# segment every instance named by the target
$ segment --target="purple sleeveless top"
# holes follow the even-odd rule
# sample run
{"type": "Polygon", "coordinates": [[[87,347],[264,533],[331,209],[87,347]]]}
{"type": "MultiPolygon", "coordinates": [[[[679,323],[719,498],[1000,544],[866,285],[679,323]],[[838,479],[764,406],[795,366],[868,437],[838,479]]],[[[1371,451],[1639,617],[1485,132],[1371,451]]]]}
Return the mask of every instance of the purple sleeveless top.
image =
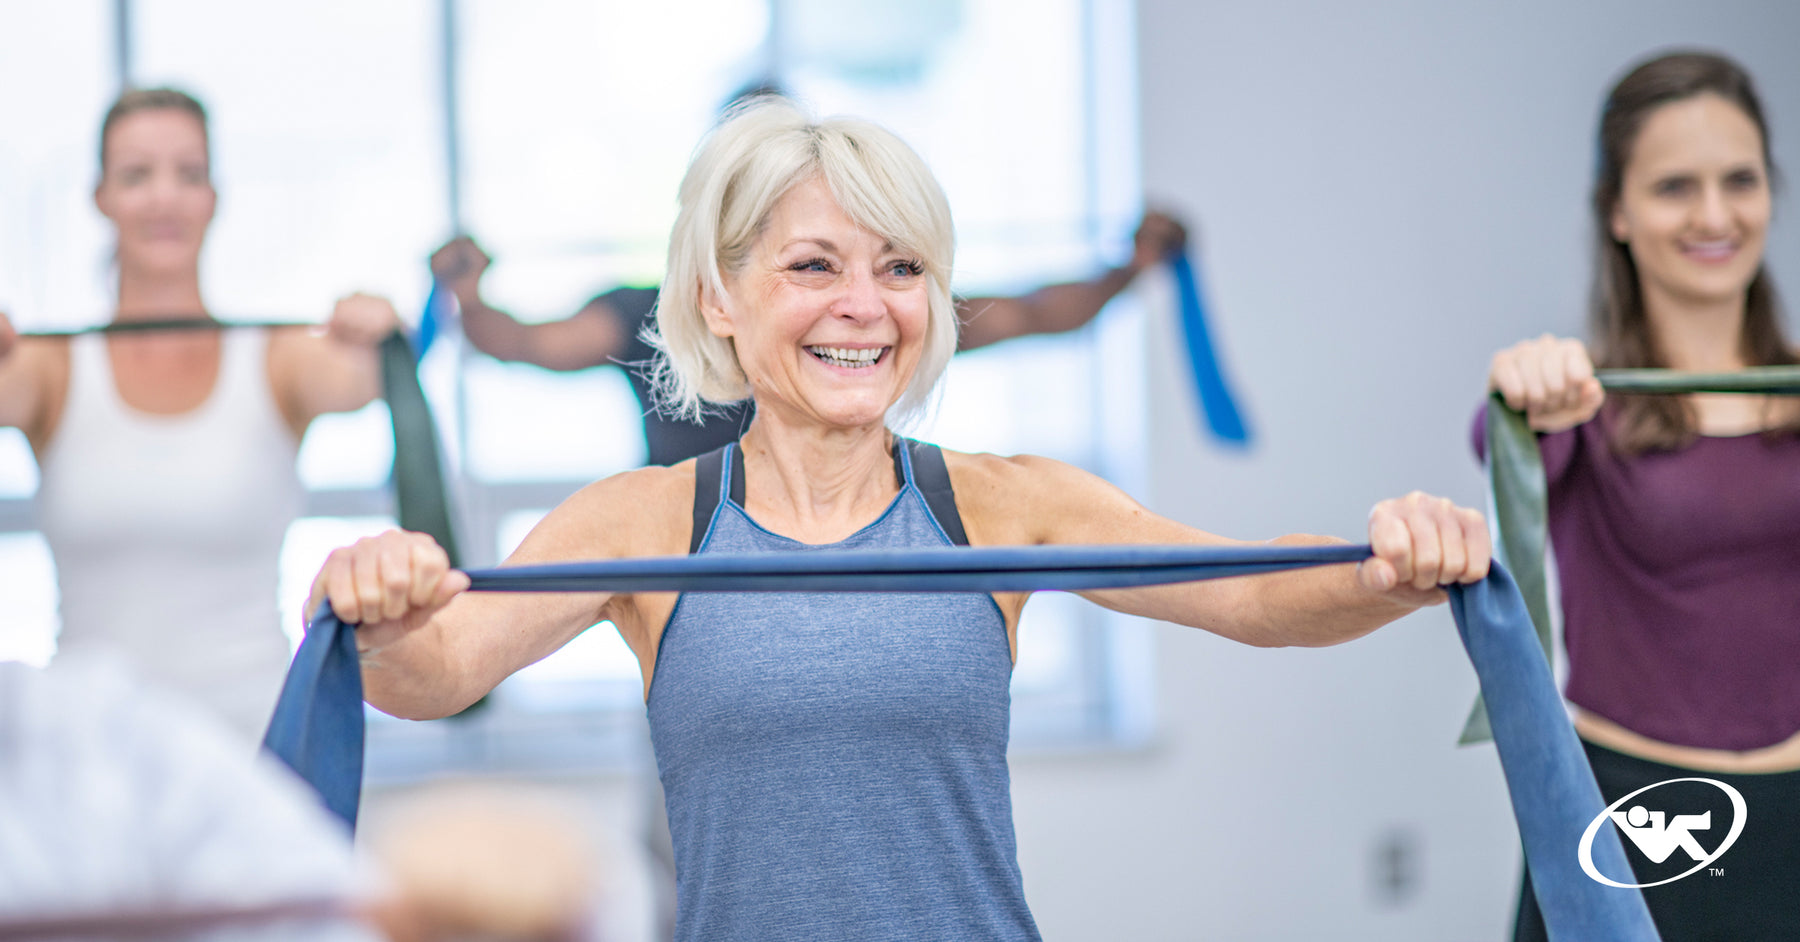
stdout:
{"type": "MultiPolygon", "coordinates": [[[[1569,674],[1566,694],[1571,703],[1652,739],[1683,746],[1742,751],[1776,744],[1800,731],[1800,436],[1701,437],[1684,449],[1623,457],[1610,447],[1608,410],[1582,427],[1539,437],[1548,480],[1549,530],[1559,573],[1569,674]]],[[[1485,411],[1476,421],[1476,452],[1484,451],[1485,411]]]]}

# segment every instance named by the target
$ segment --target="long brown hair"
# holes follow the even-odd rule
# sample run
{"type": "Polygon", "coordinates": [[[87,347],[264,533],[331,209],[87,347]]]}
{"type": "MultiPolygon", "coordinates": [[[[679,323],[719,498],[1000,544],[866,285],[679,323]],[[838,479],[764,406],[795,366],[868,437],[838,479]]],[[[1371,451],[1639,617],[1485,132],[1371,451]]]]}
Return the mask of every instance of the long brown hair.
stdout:
{"type": "MultiPolygon", "coordinates": [[[[1715,94],[1739,108],[1756,125],[1771,186],[1777,178],[1761,103],[1748,72],[1731,60],[1712,53],[1682,52],[1659,56],[1635,67],[1612,89],[1602,111],[1595,182],[1592,195],[1596,265],[1590,308],[1590,333],[1595,349],[1595,365],[1604,368],[1668,367],[1648,320],[1638,272],[1627,245],[1613,237],[1610,224],[1621,195],[1623,173],[1647,116],[1660,107],[1704,94],[1715,94]]],[[[1696,420],[1691,406],[1681,396],[1613,396],[1613,446],[1628,454],[1681,448],[1697,437],[1696,420]]],[[[1747,289],[1740,350],[1747,365],[1782,365],[1800,362],[1783,333],[1778,298],[1766,265],[1761,263],[1747,289]]],[[[1800,416],[1779,431],[1800,431],[1800,416]]]]}
{"type": "Polygon", "coordinates": [[[99,142],[100,169],[103,177],[106,169],[106,143],[115,125],[123,118],[135,113],[158,110],[175,110],[194,116],[199,123],[203,140],[206,144],[210,163],[210,139],[206,109],[197,99],[185,92],[172,88],[129,89],[123,92],[108,109],[102,123],[99,142]]]}

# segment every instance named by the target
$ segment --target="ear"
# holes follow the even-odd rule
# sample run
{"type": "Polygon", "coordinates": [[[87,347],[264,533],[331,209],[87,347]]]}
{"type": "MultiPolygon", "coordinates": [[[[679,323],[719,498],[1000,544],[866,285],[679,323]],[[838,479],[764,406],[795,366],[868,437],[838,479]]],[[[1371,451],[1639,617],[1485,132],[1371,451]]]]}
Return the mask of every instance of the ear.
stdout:
{"type": "Polygon", "coordinates": [[[714,335],[723,338],[729,338],[735,336],[734,312],[729,292],[720,292],[704,278],[700,286],[699,299],[699,307],[708,328],[714,335]]]}
{"type": "Polygon", "coordinates": [[[1629,244],[1630,227],[1623,208],[1623,200],[1616,200],[1609,219],[1609,228],[1614,240],[1622,244],[1629,244]]]}

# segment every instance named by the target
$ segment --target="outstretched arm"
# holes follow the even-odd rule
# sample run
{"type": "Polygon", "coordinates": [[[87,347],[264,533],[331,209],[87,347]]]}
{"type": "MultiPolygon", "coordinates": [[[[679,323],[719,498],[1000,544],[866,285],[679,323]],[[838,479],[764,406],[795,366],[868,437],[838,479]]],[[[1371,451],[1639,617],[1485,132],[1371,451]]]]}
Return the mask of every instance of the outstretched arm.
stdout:
{"type": "Polygon", "coordinates": [[[323,332],[301,329],[282,329],[271,340],[269,356],[270,381],[283,414],[297,438],[303,434],[312,420],[325,413],[355,411],[381,396],[381,380],[378,348],[382,341],[401,326],[393,305],[384,298],[357,293],[338,300],[323,332]]]}
{"type": "Polygon", "coordinates": [[[961,326],[958,349],[969,350],[1016,337],[1073,330],[1091,321],[1099,311],[1142,272],[1183,249],[1188,235],[1183,224],[1170,215],[1152,212],[1144,217],[1134,237],[1134,252],[1130,261],[1091,280],[1046,286],[1017,297],[980,297],[964,299],[957,304],[961,326]]]}
{"type": "Polygon", "coordinates": [[[41,409],[42,395],[39,377],[24,349],[16,330],[4,312],[0,312],[0,427],[17,427],[30,431],[35,424],[41,409]]]}
{"type": "MultiPolygon", "coordinates": [[[[516,671],[551,654],[588,627],[611,620],[637,656],[648,680],[655,656],[657,624],[641,616],[638,596],[604,593],[466,593],[468,576],[450,569],[446,554],[426,535],[394,530],[333,551],[313,583],[309,614],[325,599],[345,624],[355,624],[367,702],[395,716],[413,719],[437,718],[461,711],[516,671]]],[[[686,467],[637,469],[588,485],[545,516],[503,565],[513,566],[573,560],[672,555],[686,548],[694,488],[691,462],[686,467]]]]}
{"type": "Polygon", "coordinates": [[[461,236],[445,244],[431,256],[433,275],[457,297],[465,337],[479,350],[502,361],[527,363],[556,371],[572,371],[608,364],[625,351],[633,328],[622,323],[618,312],[597,298],[565,319],[536,324],[525,324],[485,302],[480,295],[480,281],[492,259],[469,237],[461,236]]]}
{"type": "MultiPolygon", "coordinates": [[[[1156,587],[1081,592],[1088,599],[1114,610],[1196,627],[1255,646],[1324,646],[1356,638],[1421,607],[1445,601],[1440,586],[1484,578],[1489,565],[1489,537],[1481,514],[1417,492],[1378,504],[1370,514],[1368,538],[1376,555],[1356,566],[1335,565],[1156,587]]],[[[961,511],[972,543],[979,545],[1086,544],[1145,544],[1248,545],[1155,515],[1102,478],[1060,462],[1028,455],[1014,458],[946,453],[961,511]]],[[[1294,533],[1265,542],[1282,546],[1344,543],[1336,538],[1294,533]]]]}

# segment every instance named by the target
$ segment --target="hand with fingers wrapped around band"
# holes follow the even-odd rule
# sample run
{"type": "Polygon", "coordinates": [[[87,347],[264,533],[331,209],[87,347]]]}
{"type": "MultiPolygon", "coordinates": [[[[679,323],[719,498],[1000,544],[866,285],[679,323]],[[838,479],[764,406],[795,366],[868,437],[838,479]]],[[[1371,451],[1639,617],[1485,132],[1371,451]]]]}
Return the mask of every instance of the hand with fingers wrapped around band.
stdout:
{"type": "MultiPolygon", "coordinates": [[[[584,592],[516,594],[463,592],[468,583],[423,536],[391,532],[333,553],[313,589],[357,629],[367,701],[397,716],[421,718],[451,714],[600,621],[613,624],[637,658],[668,808],[680,886],[676,938],[1038,938],[1015,861],[1006,760],[1010,682],[1027,592],[584,592]]],[[[696,554],[793,554],[914,548],[1164,544],[1228,546],[1237,542],[1155,514],[1106,481],[1058,460],[951,452],[894,435],[887,420],[922,408],[959,341],[949,282],[953,239],[948,203],[922,160],[888,131],[850,118],[815,123],[787,102],[771,101],[735,113],[702,144],[685,179],[657,316],[660,385],[670,409],[694,417],[708,404],[753,400],[755,419],[740,441],[695,460],[626,472],[589,485],[544,517],[506,565],[696,554]]],[[[1360,635],[1444,597],[1439,585],[1480,580],[1488,569],[1488,535],[1479,513],[1418,493],[1376,505],[1368,524],[1375,557],[1363,563],[1182,584],[1080,591],[1094,603],[1264,646],[1334,644],[1360,635]]],[[[1339,542],[1297,533],[1272,542],[1300,545],[1339,542]]]]}
{"type": "Polygon", "coordinates": [[[1509,408],[1524,413],[1533,429],[1547,433],[1563,431],[1591,420],[1604,403],[1605,393],[1595,376],[1594,365],[1583,342],[1578,339],[1559,338],[1546,334],[1535,339],[1523,341],[1494,355],[1490,368],[1488,389],[1501,394],[1509,408]]]}
{"type": "Polygon", "coordinates": [[[1485,577],[1490,563],[1490,537],[1484,515],[1472,509],[1458,506],[1449,500],[1415,491],[1401,498],[1382,501],[1371,510],[1368,535],[1374,557],[1358,565],[1358,582],[1371,591],[1384,593],[1407,604],[1437,605],[1446,599],[1440,587],[1457,583],[1471,583],[1485,577]]]}
{"type": "Polygon", "coordinates": [[[356,292],[341,298],[336,302],[325,326],[325,336],[341,343],[353,346],[373,347],[403,326],[391,302],[385,298],[360,292],[356,292]]]}
{"type": "Polygon", "coordinates": [[[305,611],[314,613],[321,602],[330,599],[335,614],[345,623],[359,625],[356,636],[359,651],[367,657],[423,625],[470,585],[467,574],[451,569],[446,552],[427,534],[390,530],[331,552],[316,579],[305,611]]]}

